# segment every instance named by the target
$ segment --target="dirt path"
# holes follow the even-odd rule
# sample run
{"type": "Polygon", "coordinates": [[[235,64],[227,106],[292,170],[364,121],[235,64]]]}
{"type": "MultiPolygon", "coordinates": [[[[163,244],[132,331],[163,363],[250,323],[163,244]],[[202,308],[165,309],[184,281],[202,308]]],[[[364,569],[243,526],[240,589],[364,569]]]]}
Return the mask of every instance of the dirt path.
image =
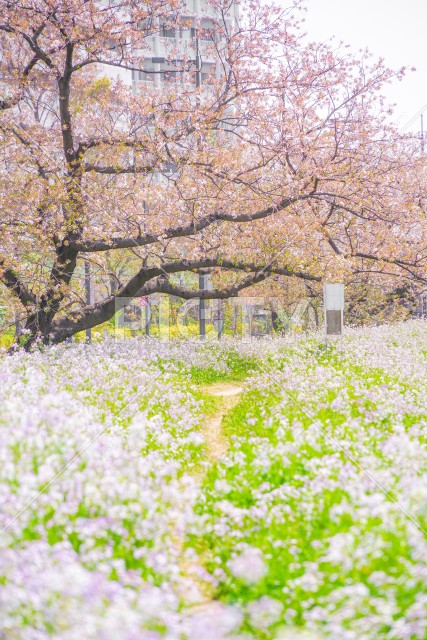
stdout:
{"type": "MultiPolygon", "coordinates": [[[[222,432],[222,419],[232,408],[238,404],[243,387],[237,383],[225,382],[220,382],[198,387],[204,394],[220,398],[220,402],[216,412],[205,420],[201,430],[205,438],[206,448],[206,455],[209,462],[214,463],[227,452],[228,442],[222,432]]],[[[201,564],[203,564],[202,555],[197,559],[191,558],[183,554],[180,562],[181,574],[186,577],[188,581],[181,595],[191,608],[192,611],[197,610],[201,612],[207,607],[207,612],[214,608],[212,583],[204,578],[201,564]]],[[[202,482],[207,469],[194,473],[199,482],[202,482]]],[[[182,548],[183,540],[179,535],[176,541],[178,548],[182,548]]]]}
{"type": "Polygon", "coordinates": [[[214,462],[227,452],[228,444],[222,432],[221,426],[223,418],[239,401],[239,394],[243,391],[243,387],[236,383],[226,382],[220,382],[201,387],[202,392],[213,396],[221,398],[221,404],[217,412],[207,419],[203,428],[203,433],[206,439],[207,451],[207,456],[209,461],[214,462]]]}

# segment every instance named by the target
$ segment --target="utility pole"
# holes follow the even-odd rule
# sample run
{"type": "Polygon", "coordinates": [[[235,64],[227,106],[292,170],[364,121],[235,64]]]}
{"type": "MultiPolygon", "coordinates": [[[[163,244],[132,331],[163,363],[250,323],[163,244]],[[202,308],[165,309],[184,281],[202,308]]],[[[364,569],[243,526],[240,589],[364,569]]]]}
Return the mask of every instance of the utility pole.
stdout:
{"type": "MultiPolygon", "coordinates": [[[[84,280],[85,284],[86,304],[89,305],[91,304],[91,280],[90,265],[89,261],[85,260],[84,265],[84,280]]],[[[91,343],[92,338],[91,327],[86,330],[86,342],[91,343]]]]}
{"type": "MultiPolygon", "coordinates": [[[[148,295],[146,297],[146,303],[144,308],[145,318],[145,332],[146,336],[150,336],[151,320],[151,314],[150,299],[148,295]]],[[[147,256],[144,260],[144,267],[148,267],[148,258],[147,256]]]]}
{"type": "MultiPolygon", "coordinates": [[[[199,300],[199,331],[200,339],[205,339],[206,335],[206,303],[205,299],[201,298],[199,300]]],[[[199,289],[203,291],[207,289],[207,282],[208,275],[200,273],[199,276],[199,289]]]]}
{"type": "MultiPolygon", "coordinates": [[[[151,314],[150,299],[148,295],[146,297],[146,304],[144,309],[145,319],[145,335],[148,336],[150,335],[151,321],[151,314]]],[[[144,217],[147,213],[148,209],[145,199],[143,201],[143,205],[144,217]]],[[[146,269],[148,266],[148,256],[145,256],[143,264],[146,269]]],[[[146,224],[144,220],[143,229],[144,235],[146,232],[146,224]]]]}
{"type": "Polygon", "coordinates": [[[149,296],[146,296],[145,315],[145,330],[146,336],[150,336],[151,316],[150,304],[149,300],[149,296]]]}
{"type": "Polygon", "coordinates": [[[217,304],[217,314],[218,318],[217,323],[218,321],[217,335],[219,341],[222,338],[224,326],[223,309],[223,307],[221,299],[218,299],[217,304]]]}

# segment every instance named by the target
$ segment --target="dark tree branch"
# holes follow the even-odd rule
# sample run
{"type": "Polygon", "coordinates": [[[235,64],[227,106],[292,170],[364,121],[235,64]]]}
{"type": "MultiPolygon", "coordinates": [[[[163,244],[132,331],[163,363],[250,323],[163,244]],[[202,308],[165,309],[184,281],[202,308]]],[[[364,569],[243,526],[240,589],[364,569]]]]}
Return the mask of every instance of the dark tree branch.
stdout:
{"type": "Polygon", "coordinates": [[[114,238],[110,241],[78,241],[70,243],[70,247],[81,252],[98,252],[116,249],[121,249],[139,247],[159,242],[160,240],[191,236],[205,229],[216,222],[232,222],[239,223],[250,222],[268,217],[285,209],[295,203],[309,198],[313,195],[311,193],[293,198],[285,199],[276,204],[252,214],[240,214],[236,215],[219,212],[207,216],[196,222],[180,227],[172,227],[166,230],[159,236],[148,234],[134,238],[114,238]]]}
{"type": "MultiPolygon", "coordinates": [[[[37,37],[32,38],[27,34],[22,32],[20,34],[23,38],[28,44],[38,59],[42,60],[50,69],[54,69],[54,65],[51,59],[47,53],[41,49],[37,42],[37,37]]],[[[12,29],[12,33],[16,31],[12,29]]]]}
{"type": "Polygon", "coordinates": [[[266,277],[273,274],[302,279],[317,282],[321,281],[321,277],[286,268],[283,268],[272,265],[262,265],[241,261],[226,260],[218,257],[216,258],[202,258],[194,260],[188,260],[184,259],[166,264],[159,267],[143,267],[118,291],[116,295],[121,297],[126,296],[134,296],[139,292],[147,281],[155,277],[188,271],[197,271],[201,269],[206,269],[219,268],[232,271],[253,273],[252,278],[260,273],[264,273],[266,277]]]}
{"type": "Polygon", "coordinates": [[[78,161],[82,158],[86,151],[102,146],[109,147],[113,147],[117,146],[142,150],[146,150],[146,145],[140,140],[131,140],[127,138],[95,138],[84,141],[81,141],[77,147],[75,154],[75,157],[78,161]]]}
{"type": "Polygon", "coordinates": [[[34,148],[30,141],[25,138],[25,136],[14,128],[10,128],[11,133],[20,141],[22,145],[26,147],[29,151],[37,167],[39,175],[44,179],[47,180],[47,172],[44,166],[40,162],[36,155],[34,148]]]}
{"type": "MultiPolygon", "coordinates": [[[[386,276],[396,277],[396,273],[386,271],[378,269],[355,269],[352,274],[376,274],[386,276]]],[[[427,278],[421,276],[421,275],[410,272],[409,271],[409,275],[399,274],[399,277],[412,282],[414,281],[414,279],[427,285],[427,278]]]]}
{"type": "Polygon", "coordinates": [[[160,277],[148,282],[138,293],[138,295],[149,295],[155,293],[162,293],[176,296],[187,300],[196,298],[203,299],[227,299],[231,297],[237,296],[239,292],[247,288],[263,281],[271,275],[267,270],[261,270],[260,272],[253,274],[242,281],[229,286],[225,289],[197,290],[192,290],[172,284],[167,278],[160,277]]]}
{"type": "Polygon", "coordinates": [[[36,296],[31,292],[11,268],[6,267],[3,260],[0,259],[0,279],[8,289],[10,291],[16,296],[25,307],[36,304],[37,300],[36,296]]]}
{"type": "Polygon", "coordinates": [[[181,237],[187,237],[195,234],[211,225],[215,222],[219,220],[218,214],[213,214],[204,218],[197,222],[191,223],[185,226],[170,228],[164,231],[160,237],[152,234],[147,234],[134,238],[114,238],[110,241],[106,242],[102,241],[80,241],[70,243],[70,248],[80,252],[101,252],[116,249],[122,249],[139,247],[144,246],[158,242],[162,239],[171,239],[181,237]]]}
{"type": "Polygon", "coordinates": [[[397,259],[388,258],[378,255],[368,254],[361,252],[357,252],[350,254],[345,257],[354,257],[363,258],[371,260],[383,262],[389,264],[394,264],[397,266],[404,267],[404,266],[416,268],[420,265],[416,262],[409,262],[397,259]]]}
{"type": "Polygon", "coordinates": [[[134,174],[147,174],[152,173],[155,169],[155,165],[151,164],[144,166],[139,167],[135,165],[131,166],[121,167],[123,166],[104,166],[87,163],[82,166],[82,171],[86,173],[93,172],[100,174],[109,175],[134,174]]]}
{"type": "Polygon", "coordinates": [[[9,109],[15,106],[22,100],[25,87],[28,85],[30,73],[35,66],[39,60],[39,56],[35,54],[23,71],[20,79],[18,82],[19,88],[15,96],[7,99],[0,99],[0,110],[4,110],[9,109]]]}
{"type": "Polygon", "coordinates": [[[73,45],[69,43],[66,48],[66,56],[64,74],[58,78],[59,96],[59,109],[64,153],[67,163],[71,169],[76,161],[74,146],[70,106],[70,86],[72,70],[73,49],[73,45]]]}
{"type": "Polygon", "coordinates": [[[321,282],[321,277],[271,265],[257,265],[253,263],[235,262],[218,258],[203,258],[198,260],[181,260],[158,267],[143,267],[123,286],[116,292],[101,301],[74,312],[63,318],[58,318],[52,322],[51,336],[52,342],[59,342],[80,331],[94,327],[110,319],[119,309],[125,305],[127,298],[159,292],[168,293],[179,296],[185,299],[198,298],[208,299],[219,298],[226,299],[236,294],[243,289],[258,283],[274,274],[300,278],[308,281],[321,282]],[[204,290],[193,290],[171,284],[168,279],[168,275],[185,271],[197,271],[201,269],[219,268],[233,271],[249,273],[241,282],[235,283],[227,287],[210,291],[204,290]]]}

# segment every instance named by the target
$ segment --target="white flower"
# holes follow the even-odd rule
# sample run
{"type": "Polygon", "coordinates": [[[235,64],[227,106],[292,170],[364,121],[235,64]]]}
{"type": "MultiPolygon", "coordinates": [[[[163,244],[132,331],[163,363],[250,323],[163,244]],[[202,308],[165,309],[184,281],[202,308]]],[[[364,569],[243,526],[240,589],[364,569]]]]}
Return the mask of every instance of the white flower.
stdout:
{"type": "Polygon", "coordinates": [[[188,636],[189,640],[229,640],[230,634],[240,626],[243,620],[243,616],[241,611],[235,607],[231,606],[225,606],[219,603],[210,603],[203,606],[192,615],[189,622],[189,631],[188,636]]]}
{"type": "Polygon", "coordinates": [[[282,628],[278,633],[275,638],[275,640],[321,640],[321,636],[315,634],[309,631],[304,630],[292,627],[287,628],[282,628]]]}
{"type": "Polygon", "coordinates": [[[253,626],[265,629],[279,620],[283,610],[283,604],[279,601],[268,596],[263,596],[258,600],[249,603],[248,610],[251,622],[253,626]]]}
{"type": "Polygon", "coordinates": [[[261,580],[267,572],[267,568],[263,558],[263,555],[260,549],[248,546],[244,550],[241,554],[235,557],[229,561],[228,566],[233,576],[240,579],[248,584],[255,583],[261,580]]]}
{"type": "Polygon", "coordinates": [[[225,480],[223,479],[216,479],[214,487],[215,487],[215,491],[219,493],[228,494],[232,489],[231,485],[225,480]]]}

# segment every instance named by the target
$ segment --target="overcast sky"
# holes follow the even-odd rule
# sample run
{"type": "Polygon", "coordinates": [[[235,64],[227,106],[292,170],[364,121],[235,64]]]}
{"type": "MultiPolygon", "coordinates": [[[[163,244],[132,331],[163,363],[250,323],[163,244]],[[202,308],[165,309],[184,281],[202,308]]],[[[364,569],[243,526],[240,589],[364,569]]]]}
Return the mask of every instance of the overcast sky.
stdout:
{"type": "MultiPolygon", "coordinates": [[[[367,48],[378,57],[383,57],[388,66],[396,70],[404,66],[417,68],[416,72],[409,72],[403,81],[388,87],[384,93],[391,102],[396,103],[395,118],[403,129],[420,109],[424,109],[424,128],[427,129],[427,0],[305,0],[308,10],[305,14],[304,29],[312,40],[322,41],[334,36],[336,42],[342,40],[356,50],[367,48]]],[[[421,127],[419,115],[414,124],[406,129],[416,131],[421,127]]],[[[287,5],[286,0],[282,0],[283,5],[287,5]]]]}

